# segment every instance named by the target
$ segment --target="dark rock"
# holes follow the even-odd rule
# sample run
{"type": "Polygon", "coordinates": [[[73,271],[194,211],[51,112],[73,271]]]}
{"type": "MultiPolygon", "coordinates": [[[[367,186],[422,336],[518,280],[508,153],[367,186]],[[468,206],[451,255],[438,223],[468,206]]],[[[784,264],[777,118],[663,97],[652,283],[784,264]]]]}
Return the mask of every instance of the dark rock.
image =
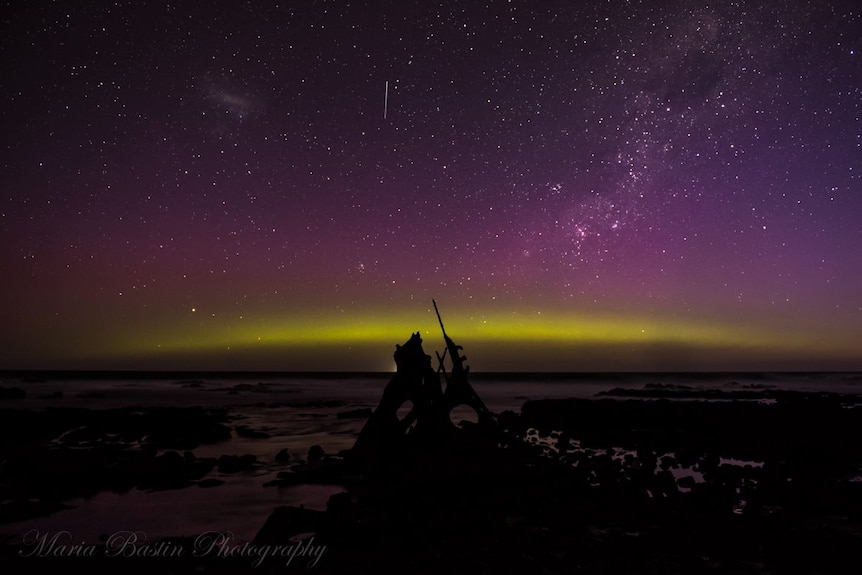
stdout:
{"type": "Polygon", "coordinates": [[[236,384],[230,388],[231,390],[236,392],[245,391],[252,391],[254,388],[254,386],[250,384],[236,384]]]}
{"type": "Polygon", "coordinates": [[[15,499],[17,500],[7,501],[0,503],[0,524],[9,523],[47,516],[65,509],[71,509],[73,508],[57,501],[47,501],[27,499],[15,499]]]}
{"type": "Polygon", "coordinates": [[[668,470],[663,470],[655,474],[655,481],[652,483],[658,494],[671,495],[679,493],[679,487],[672,472],[668,470]]]}
{"type": "Polygon", "coordinates": [[[184,388],[197,389],[202,388],[204,387],[204,383],[199,381],[189,381],[191,382],[186,382],[182,383],[182,387],[184,388]]]}
{"type": "Polygon", "coordinates": [[[325,455],[323,448],[319,445],[314,445],[309,448],[307,456],[307,461],[318,461],[322,459],[325,455]]]}
{"type": "Polygon", "coordinates": [[[276,454],[275,458],[277,462],[284,463],[288,463],[291,458],[291,454],[287,448],[283,448],[276,454]]]}
{"type": "Polygon", "coordinates": [[[693,476],[683,476],[677,480],[677,484],[682,488],[690,489],[696,486],[697,482],[693,476]]]}
{"type": "Polygon", "coordinates": [[[6,387],[0,386],[0,400],[12,400],[23,399],[26,397],[26,393],[23,389],[15,387],[6,387]]]}
{"type": "Polygon", "coordinates": [[[197,459],[192,454],[188,453],[182,455],[174,451],[169,451],[147,461],[146,465],[136,466],[135,472],[137,475],[136,482],[139,488],[150,490],[159,490],[178,489],[187,487],[200,480],[213,469],[214,463],[213,459],[197,459]]]}
{"type": "Polygon", "coordinates": [[[257,468],[258,465],[256,456],[251,454],[246,454],[241,456],[233,455],[223,455],[218,458],[217,463],[218,471],[224,473],[232,473],[252,471],[257,468]]]}
{"type": "Polygon", "coordinates": [[[324,524],[326,515],[324,512],[296,507],[283,506],[275,508],[253,540],[253,545],[272,545],[285,544],[295,535],[318,531],[324,524]]]}
{"type": "Polygon", "coordinates": [[[523,421],[519,414],[509,410],[505,410],[497,416],[497,423],[501,431],[516,435],[519,437],[523,437],[526,433],[526,429],[523,424],[523,421]]]}
{"type": "Polygon", "coordinates": [[[59,508],[62,501],[80,497],[90,497],[100,492],[124,493],[132,489],[156,490],[184,488],[202,479],[217,465],[215,458],[197,458],[188,450],[204,442],[230,438],[230,429],[221,423],[227,418],[224,412],[194,408],[141,408],[95,409],[47,406],[44,410],[2,409],[0,415],[0,501],[17,502],[1,516],[23,518],[59,508]],[[40,502],[36,505],[21,501],[40,502]],[[170,450],[160,456],[162,449],[170,450]]]}

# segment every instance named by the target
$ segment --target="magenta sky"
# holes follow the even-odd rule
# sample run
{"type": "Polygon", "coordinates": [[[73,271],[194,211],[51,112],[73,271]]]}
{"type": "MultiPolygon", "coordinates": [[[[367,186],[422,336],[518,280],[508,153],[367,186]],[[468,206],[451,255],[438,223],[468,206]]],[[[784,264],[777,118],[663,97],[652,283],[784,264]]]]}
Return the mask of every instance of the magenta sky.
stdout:
{"type": "Polygon", "coordinates": [[[1,368],[390,369],[393,347],[418,329],[441,351],[431,299],[439,302],[451,335],[467,348],[473,370],[662,369],[862,369],[862,10],[856,2],[529,2],[517,0],[474,3],[221,2],[217,3],[13,3],[0,22],[0,247],[1,368]]]}

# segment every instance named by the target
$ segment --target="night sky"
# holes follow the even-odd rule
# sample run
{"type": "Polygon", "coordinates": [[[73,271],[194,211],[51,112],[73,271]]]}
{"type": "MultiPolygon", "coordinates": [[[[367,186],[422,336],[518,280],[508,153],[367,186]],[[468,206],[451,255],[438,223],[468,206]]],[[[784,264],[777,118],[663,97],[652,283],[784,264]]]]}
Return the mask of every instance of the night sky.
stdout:
{"type": "Polygon", "coordinates": [[[714,2],[693,1],[475,2],[33,2],[3,2],[0,46],[0,369],[390,370],[395,345],[422,331],[426,352],[444,349],[431,299],[436,299],[449,335],[465,348],[472,370],[862,370],[862,5],[855,1],[714,2]]]}

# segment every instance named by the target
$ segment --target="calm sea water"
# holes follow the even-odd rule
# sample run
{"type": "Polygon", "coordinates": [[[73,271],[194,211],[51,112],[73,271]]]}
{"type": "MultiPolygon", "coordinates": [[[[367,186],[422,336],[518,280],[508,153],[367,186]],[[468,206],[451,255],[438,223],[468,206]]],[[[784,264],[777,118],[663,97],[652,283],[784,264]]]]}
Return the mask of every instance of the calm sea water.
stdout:
{"type": "MultiPolygon", "coordinates": [[[[242,406],[262,402],[337,401],[356,406],[375,406],[392,373],[373,374],[331,374],[237,375],[185,374],[181,376],[159,377],[119,375],[44,377],[4,380],[0,385],[25,388],[28,398],[5,404],[10,407],[38,408],[50,405],[60,405],[105,408],[133,405],[202,405],[216,407],[242,406]],[[241,389],[251,385],[253,390],[241,389]]],[[[516,410],[528,399],[572,397],[588,398],[615,388],[640,389],[649,384],[686,386],[701,389],[774,389],[862,394],[862,372],[818,372],[756,373],[677,373],[473,374],[470,381],[491,411],[516,410]]]]}
{"type": "MultiPolygon", "coordinates": [[[[262,466],[252,473],[210,475],[226,482],[222,486],[205,489],[194,486],[179,490],[148,492],[136,490],[121,494],[105,492],[88,499],[75,499],[67,502],[72,508],[47,517],[0,525],[0,539],[16,542],[31,529],[47,532],[67,531],[77,540],[96,544],[100,535],[128,530],[141,532],[150,539],[171,536],[194,536],[207,531],[229,531],[239,540],[251,540],[275,507],[282,505],[299,505],[323,510],[329,497],[342,489],[339,485],[325,486],[264,487],[286,468],[274,458],[283,447],[302,459],[311,445],[320,445],[328,454],[351,448],[365,419],[339,418],[338,413],[364,407],[374,408],[392,374],[342,375],[336,374],[226,377],[185,374],[181,377],[77,377],[22,379],[7,378],[1,385],[21,387],[28,393],[25,399],[0,402],[0,408],[43,409],[48,406],[107,408],[131,406],[202,406],[226,409],[237,424],[268,433],[269,439],[252,439],[235,436],[228,442],[202,446],[193,451],[197,457],[255,454],[262,466]]],[[[803,391],[822,391],[862,395],[862,373],[736,373],[682,374],[605,373],[599,374],[474,374],[471,383],[492,412],[518,411],[527,399],[591,397],[614,388],[640,389],[649,384],[679,385],[705,389],[779,389],[803,391]]]]}

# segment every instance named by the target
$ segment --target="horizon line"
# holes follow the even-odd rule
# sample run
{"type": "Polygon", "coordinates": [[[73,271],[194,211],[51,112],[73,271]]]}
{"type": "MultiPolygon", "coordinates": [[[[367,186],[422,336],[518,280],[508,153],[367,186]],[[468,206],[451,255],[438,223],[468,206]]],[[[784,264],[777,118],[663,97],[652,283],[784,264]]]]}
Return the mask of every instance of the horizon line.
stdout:
{"type": "MultiPolygon", "coordinates": [[[[106,379],[115,378],[138,379],[156,379],[200,377],[224,378],[279,377],[354,378],[392,376],[397,371],[305,370],[212,370],[190,369],[186,370],[170,369],[159,370],[123,369],[0,369],[0,377],[3,383],[12,383],[6,379],[39,379],[52,378],[56,379],[87,378],[106,379]]],[[[862,374],[862,371],[850,370],[706,370],[596,370],[562,371],[509,370],[505,371],[469,371],[470,376],[481,378],[533,377],[546,378],[597,376],[644,375],[658,374],[667,375],[726,375],[805,374],[809,375],[862,374]]]]}

